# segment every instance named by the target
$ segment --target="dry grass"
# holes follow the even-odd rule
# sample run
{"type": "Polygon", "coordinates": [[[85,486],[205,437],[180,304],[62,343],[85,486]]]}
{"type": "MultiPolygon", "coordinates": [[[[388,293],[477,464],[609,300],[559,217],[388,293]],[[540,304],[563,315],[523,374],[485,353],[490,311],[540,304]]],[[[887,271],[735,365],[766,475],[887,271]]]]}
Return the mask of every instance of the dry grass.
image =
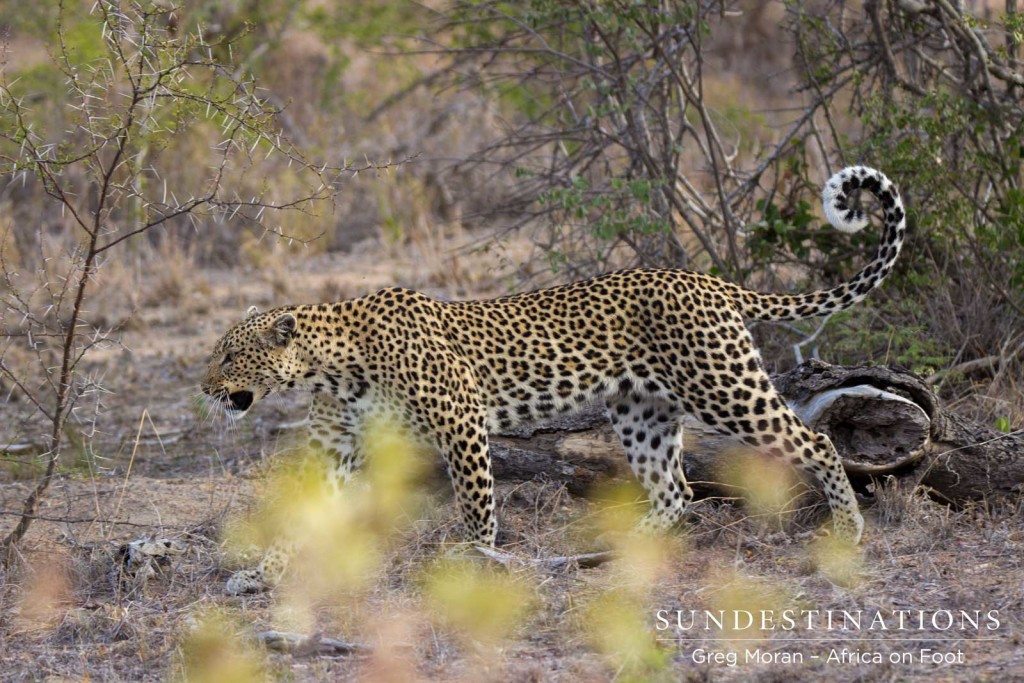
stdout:
{"type": "MultiPolygon", "coordinates": [[[[43,540],[58,527],[40,523],[24,561],[3,578],[0,595],[6,617],[0,626],[4,671],[108,680],[209,679],[254,671],[306,680],[337,678],[479,680],[602,680],[624,676],[637,680],[668,680],[707,675],[709,680],[820,680],[924,679],[936,676],[928,667],[755,665],[699,669],[690,660],[695,647],[729,648],[730,632],[675,642],[656,630],[656,610],[846,609],[1001,610],[1000,641],[983,643],[970,636],[957,643],[969,653],[969,663],[946,671],[956,681],[996,675],[1022,663],[1016,643],[1020,636],[1012,579],[1022,570],[1019,510],[952,512],[918,495],[889,487],[868,515],[869,533],[857,581],[841,587],[816,570],[811,546],[785,533],[766,540],[757,524],[732,505],[704,503],[684,534],[687,543],[669,543],[637,565],[641,550],[601,568],[546,571],[526,566],[509,570],[476,564],[459,553],[459,530],[451,501],[436,497],[393,542],[367,583],[358,590],[324,595],[310,606],[308,629],[373,647],[372,655],[346,659],[312,659],[267,653],[253,644],[254,632],[282,626],[288,620],[288,589],[271,595],[232,599],[220,593],[225,577],[217,518],[178,534],[190,546],[171,574],[150,584],[142,594],[125,595],[109,579],[115,549],[102,541],[68,547],[66,540],[43,540]]],[[[525,559],[580,551],[577,529],[605,513],[547,484],[528,483],[499,486],[502,522],[510,539],[504,549],[525,559]]],[[[820,634],[801,628],[785,635],[805,642],[794,644],[759,630],[732,632],[732,637],[763,638],[763,648],[814,653],[825,647],[810,640],[820,634]]],[[[889,652],[903,647],[877,631],[835,636],[834,645],[889,652]]],[[[922,648],[943,635],[930,628],[912,635],[922,648]]]]}

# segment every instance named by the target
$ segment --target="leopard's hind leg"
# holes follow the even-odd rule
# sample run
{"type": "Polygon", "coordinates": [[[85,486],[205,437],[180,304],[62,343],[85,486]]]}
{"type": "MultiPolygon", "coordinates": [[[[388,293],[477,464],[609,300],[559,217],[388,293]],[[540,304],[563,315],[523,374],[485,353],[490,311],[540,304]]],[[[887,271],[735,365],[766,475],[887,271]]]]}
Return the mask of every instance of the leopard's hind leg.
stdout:
{"type": "Polygon", "coordinates": [[[855,494],[837,452],[828,436],[814,432],[803,424],[795,414],[773,392],[763,395],[773,408],[755,418],[738,418],[738,429],[729,430],[756,450],[778,458],[783,458],[793,466],[813,475],[820,483],[831,511],[834,531],[839,538],[855,544],[859,542],[863,532],[864,520],[859,510],[855,494]]]}
{"type": "Polygon", "coordinates": [[[637,478],[648,493],[651,509],[639,524],[642,531],[663,531],[678,523],[682,519],[694,493],[687,483],[682,464],[683,428],[681,411],[668,402],[631,393],[608,401],[609,418],[626,451],[628,461],[637,478]]]}
{"type": "Polygon", "coordinates": [[[676,384],[687,410],[714,429],[737,437],[756,450],[781,459],[815,476],[822,486],[832,513],[834,530],[839,537],[854,543],[860,542],[864,524],[853,490],[836,450],[827,436],[816,433],[801,422],[774,388],[761,362],[750,335],[739,318],[723,313],[717,337],[708,339],[708,345],[715,344],[714,352],[724,349],[727,361],[702,372],[695,369],[698,365],[691,361],[681,369],[676,384]]]}

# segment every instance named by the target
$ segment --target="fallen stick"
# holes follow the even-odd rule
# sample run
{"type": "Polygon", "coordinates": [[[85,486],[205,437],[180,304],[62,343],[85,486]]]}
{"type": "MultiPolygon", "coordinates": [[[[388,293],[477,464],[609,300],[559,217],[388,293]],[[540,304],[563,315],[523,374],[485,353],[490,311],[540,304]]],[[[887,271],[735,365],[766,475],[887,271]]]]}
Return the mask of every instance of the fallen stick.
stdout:
{"type": "Polygon", "coordinates": [[[370,654],[371,650],[368,646],[346,642],[331,638],[327,638],[317,634],[306,636],[297,633],[274,631],[265,631],[257,634],[257,640],[270,650],[290,654],[297,657],[310,656],[349,656],[370,654]]]}
{"type": "Polygon", "coordinates": [[[485,546],[477,545],[473,547],[483,556],[507,568],[517,564],[528,566],[538,566],[548,569],[561,569],[574,564],[581,568],[593,568],[617,558],[613,551],[605,551],[569,556],[560,556],[549,558],[542,558],[526,559],[485,546]]]}
{"type": "Polygon", "coordinates": [[[593,568],[610,561],[616,559],[616,554],[612,551],[602,551],[598,552],[569,556],[557,557],[549,558],[543,561],[547,568],[552,569],[556,569],[565,567],[574,564],[581,568],[593,568]]]}

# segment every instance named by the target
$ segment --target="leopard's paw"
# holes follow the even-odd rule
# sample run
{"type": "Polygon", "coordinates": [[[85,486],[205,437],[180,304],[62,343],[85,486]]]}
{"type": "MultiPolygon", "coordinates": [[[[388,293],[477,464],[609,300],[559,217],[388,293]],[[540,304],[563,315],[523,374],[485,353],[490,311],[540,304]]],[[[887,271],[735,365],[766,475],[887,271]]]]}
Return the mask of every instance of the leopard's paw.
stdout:
{"type": "Polygon", "coordinates": [[[226,584],[226,592],[231,595],[236,595],[260,593],[269,590],[269,586],[265,583],[259,570],[254,569],[238,571],[229,578],[226,584]]]}

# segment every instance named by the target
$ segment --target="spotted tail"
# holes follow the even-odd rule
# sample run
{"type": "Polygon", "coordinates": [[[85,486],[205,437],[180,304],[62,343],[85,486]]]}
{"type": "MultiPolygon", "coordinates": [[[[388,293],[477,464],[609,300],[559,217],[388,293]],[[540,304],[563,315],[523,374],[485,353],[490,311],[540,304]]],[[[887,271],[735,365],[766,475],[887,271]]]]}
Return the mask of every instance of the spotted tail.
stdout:
{"type": "Polygon", "coordinates": [[[905,229],[905,213],[897,187],[882,173],[869,167],[853,166],[838,172],[826,184],[823,191],[824,214],[831,225],[842,232],[853,233],[862,229],[869,223],[866,212],[852,203],[852,193],[862,189],[871,192],[881,204],[884,211],[884,223],[882,240],[871,262],[849,280],[836,287],[800,295],[765,294],[737,288],[736,301],[743,316],[748,319],[766,321],[796,320],[831,314],[849,307],[865,298],[868,293],[882,283],[891,271],[903,244],[905,229]]]}

